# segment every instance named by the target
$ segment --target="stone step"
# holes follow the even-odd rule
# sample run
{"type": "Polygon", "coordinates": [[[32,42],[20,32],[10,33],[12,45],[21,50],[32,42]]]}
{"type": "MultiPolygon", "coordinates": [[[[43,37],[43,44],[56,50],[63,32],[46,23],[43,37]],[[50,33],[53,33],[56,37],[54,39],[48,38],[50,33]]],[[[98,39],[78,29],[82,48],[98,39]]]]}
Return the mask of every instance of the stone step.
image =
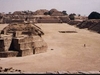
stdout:
{"type": "Polygon", "coordinates": [[[0,57],[16,57],[18,53],[17,51],[9,51],[5,52],[0,52],[0,57]]]}

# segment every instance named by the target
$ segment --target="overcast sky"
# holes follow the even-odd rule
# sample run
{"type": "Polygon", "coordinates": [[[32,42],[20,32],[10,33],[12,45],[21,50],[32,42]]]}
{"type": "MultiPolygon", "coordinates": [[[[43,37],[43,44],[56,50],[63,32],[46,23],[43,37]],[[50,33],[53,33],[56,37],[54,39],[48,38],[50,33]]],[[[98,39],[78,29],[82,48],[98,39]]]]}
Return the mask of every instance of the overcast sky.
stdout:
{"type": "Polygon", "coordinates": [[[84,15],[89,15],[92,11],[96,11],[100,13],[100,0],[0,0],[0,12],[7,12],[5,13],[16,11],[21,11],[19,10],[23,11],[26,10],[35,11],[39,9],[45,9],[49,10],[53,8],[54,8],[60,11],[66,10],[68,14],[73,13],[84,15]]]}

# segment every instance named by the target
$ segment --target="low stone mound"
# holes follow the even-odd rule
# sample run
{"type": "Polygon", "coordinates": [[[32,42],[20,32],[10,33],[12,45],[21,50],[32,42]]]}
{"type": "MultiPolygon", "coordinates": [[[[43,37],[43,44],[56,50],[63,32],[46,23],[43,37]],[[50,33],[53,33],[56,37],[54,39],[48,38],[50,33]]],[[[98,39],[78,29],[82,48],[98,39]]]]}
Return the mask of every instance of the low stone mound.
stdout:
{"type": "Polygon", "coordinates": [[[51,16],[64,16],[64,14],[56,9],[51,9],[49,12],[51,16]]]}
{"type": "Polygon", "coordinates": [[[41,9],[36,11],[35,10],[34,15],[45,15],[43,14],[49,11],[45,9],[41,9]]]}
{"type": "Polygon", "coordinates": [[[96,20],[98,19],[90,19],[92,20],[87,20],[83,21],[76,26],[80,28],[80,29],[85,28],[87,28],[89,30],[96,31],[94,32],[100,33],[100,19],[96,20]]]}

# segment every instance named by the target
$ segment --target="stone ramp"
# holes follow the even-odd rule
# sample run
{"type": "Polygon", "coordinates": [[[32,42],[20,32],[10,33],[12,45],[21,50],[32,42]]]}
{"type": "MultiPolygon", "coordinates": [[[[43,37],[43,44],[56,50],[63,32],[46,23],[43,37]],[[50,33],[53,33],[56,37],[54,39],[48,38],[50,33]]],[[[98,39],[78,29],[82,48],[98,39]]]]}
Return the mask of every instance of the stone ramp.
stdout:
{"type": "Polygon", "coordinates": [[[83,21],[75,26],[79,27],[77,28],[83,29],[87,28],[88,30],[93,31],[99,33],[100,33],[100,19],[96,20],[98,19],[89,19],[91,20],[87,20],[83,21]]]}

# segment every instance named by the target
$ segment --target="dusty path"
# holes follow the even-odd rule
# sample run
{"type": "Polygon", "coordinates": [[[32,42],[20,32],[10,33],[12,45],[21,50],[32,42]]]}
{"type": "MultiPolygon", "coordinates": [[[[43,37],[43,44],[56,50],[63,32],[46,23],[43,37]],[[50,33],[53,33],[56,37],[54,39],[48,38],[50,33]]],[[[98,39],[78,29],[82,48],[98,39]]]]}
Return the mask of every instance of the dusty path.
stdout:
{"type": "Polygon", "coordinates": [[[18,69],[25,70],[23,71],[37,72],[54,71],[93,71],[100,70],[100,34],[99,34],[82,29],[82,30],[79,29],[74,27],[67,24],[44,24],[40,23],[42,24],[37,24],[38,26],[42,28],[45,34],[43,37],[46,42],[47,42],[48,46],[48,51],[45,53],[44,53],[33,55],[22,57],[4,58],[0,58],[0,66],[5,67],[12,67],[18,69]],[[57,31],[77,31],[77,33],[60,33],[57,31]],[[87,46],[85,47],[84,48],[84,43],[87,46]]]}

